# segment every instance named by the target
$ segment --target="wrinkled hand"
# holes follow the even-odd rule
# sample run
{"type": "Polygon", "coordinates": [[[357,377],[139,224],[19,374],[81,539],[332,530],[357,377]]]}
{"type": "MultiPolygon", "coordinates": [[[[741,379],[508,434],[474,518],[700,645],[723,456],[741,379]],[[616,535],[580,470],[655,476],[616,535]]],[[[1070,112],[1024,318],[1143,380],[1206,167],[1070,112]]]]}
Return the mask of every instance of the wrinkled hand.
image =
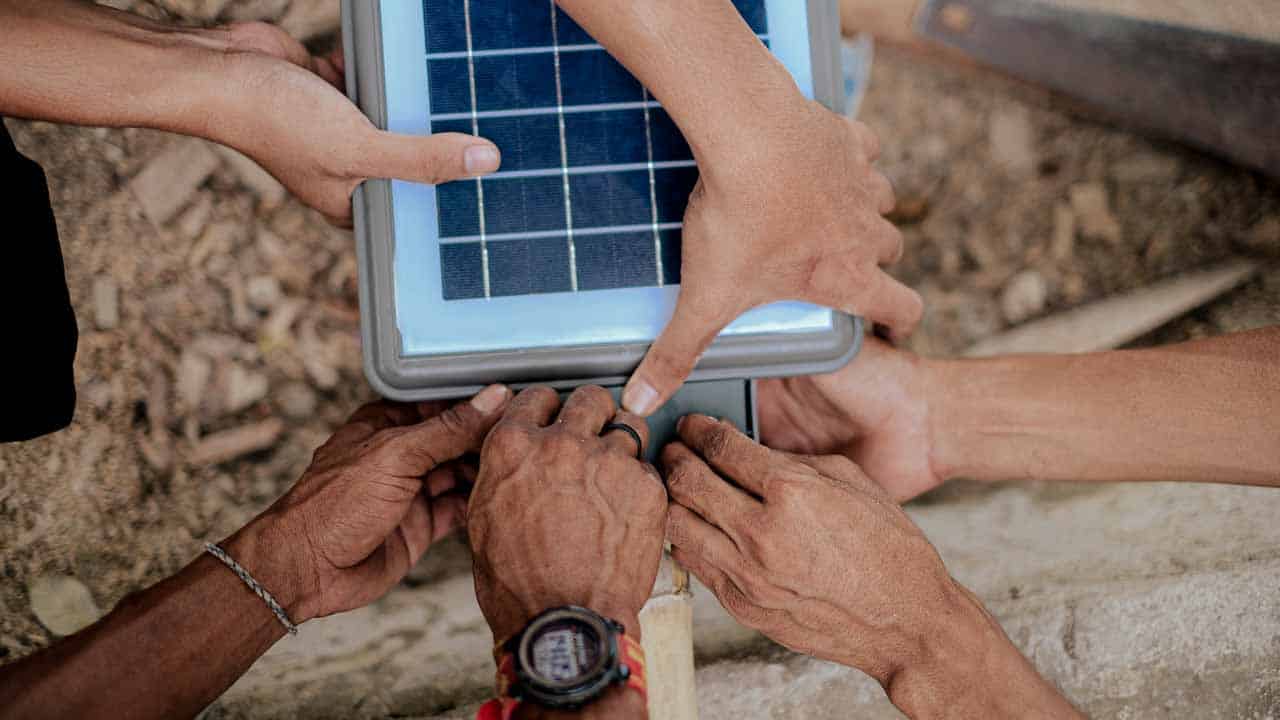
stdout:
{"type": "Polygon", "coordinates": [[[311,466],[289,492],[229,542],[231,552],[288,605],[289,614],[295,623],[361,607],[380,597],[400,581],[433,542],[460,527],[465,515],[467,487],[476,474],[475,467],[454,461],[478,450],[509,400],[510,390],[495,385],[469,401],[446,409],[430,404],[419,406],[378,403],[363,407],[316,452],[311,466]]]}
{"type": "Polygon", "coordinates": [[[500,163],[500,152],[491,142],[465,134],[445,133],[424,137],[399,135],[378,130],[342,92],[342,57],[313,58],[302,44],[275,26],[262,23],[246,23],[207,32],[209,38],[222,44],[226,86],[224,102],[210,116],[202,135],[238,149],[256,160],[301,200],[337,224],[349,227],[352,215],[351,196],[356,187],[370,178],[394,178],[432,185],[496,171],[500,163]]]}
{"type": "Polygon", "coordinates": [[[891,348],[886,344],[868,337],[860,354],[846,367],[830,375],[762,380],[758,387],[760,430],[763,444],[775,449],[812,455],[840,454],[855,462],[896,500],[902,503],[936,487],[946,480],[936,461],[930,402],[934,382],[927,360],[891,348]]]}
{"type": "MultiPolygon", "coordinates": [[[[610,393],[598,387],[579,388],[561,407],[556,391],[541,386],[520,392],[483,447],[480,473],[468,508],[468,527],[475,560],[475,579],[478,602],[499,643],[517,634],[536,614],[553,607],[578,604],[624,624],[632,637],[639,637],[638,613],[652,591],[662,554],[666,501],[662,483],[653,467],[638,460],[634,439],[619,430],[600,437],[603,426],[615,418],[615,405],[610,393]]],[[[647,427],[642,419],[622,412],[616,419],[647,435],[647,427]]]]}
{"type": "Polygon", "coordinates": [[[796,103],[734,149],[736,156],[698,157],[702,177],[694,192],[684,221],[682,283],[675,314],[626,387],[624,407],[646,417],[663,404],[682,384],[718,333],[745,311],[772,302],[790,300],[806,301],[864,316],[888,328],[895,338],[912,333],[922,314],[922,301],[916,293],[889,276],[880,266],[896,262],[904,252],[901,232],[882,216],[896,205],[891,183],[872,166],[879,153],[878,139],[864,124],[849,121],[798,95],[796,103]]]}
{"type": "Polygon", "coordinates": [[[687,416],[679,426],[681,441],[667,446],[662,455],[671,498],[667,533],[675,558],[711,589],[734,618],[792,649],[858,668],[887,685],[898,670],[920,663],[938,626],[965,604],[965,597],[924,535],[892,500],[854,464],[844,457],[790,455],[760,447],[730,425],[702,416],[687,416]]]}

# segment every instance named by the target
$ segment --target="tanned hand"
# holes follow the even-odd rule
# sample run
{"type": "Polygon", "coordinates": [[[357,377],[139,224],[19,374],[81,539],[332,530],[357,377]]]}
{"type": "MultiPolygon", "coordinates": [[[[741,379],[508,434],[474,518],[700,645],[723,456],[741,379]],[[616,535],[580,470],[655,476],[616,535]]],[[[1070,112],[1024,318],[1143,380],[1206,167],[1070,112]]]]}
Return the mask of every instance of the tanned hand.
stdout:
{"type": "Polygon", "coordinates": [[[680,442],[669,445],[662,454],[671,498],[667,532],[675,558],[710,588],[734,618],[792,649],[860,669],[880,682],[898,707],[912,716],[997,717],[1077,717],[1074,711],[1025,661],[973,595],[953,580],[930,541],[883,490],[846,457],[793,455],[766,449],[727,424],[702,416],[688,416],[679,423],[680,442]]]}

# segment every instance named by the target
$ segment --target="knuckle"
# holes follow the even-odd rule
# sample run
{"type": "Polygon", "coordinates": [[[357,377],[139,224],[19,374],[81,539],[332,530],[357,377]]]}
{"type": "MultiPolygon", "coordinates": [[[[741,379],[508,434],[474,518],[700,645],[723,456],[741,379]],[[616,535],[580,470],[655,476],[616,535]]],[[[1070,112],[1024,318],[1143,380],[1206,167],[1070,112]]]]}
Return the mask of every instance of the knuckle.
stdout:
{"type": "Polygon", "coordinates": [[[668,473],[667,482],[668,487],[673,494],[680,497],[688,497],[696,494],[696,487],[700,477],[692,463],[682,460],[671,466],[668,473]]]}
{"type": "Polygon", "coordinates": [[[451,435],[468,435],[471,431],[471,426],[463,411],[459,406],[455,406],[438,415],[435,420],[443,431],[451,435]]]}
{"type": "Polygon", "coordinates": [[[714,461],[726,459],[730,455],[735,438],[736,432],[723,424],[719,424],[707,433],[704,449],[707,458],[714,461]]]}
{"type": "Polygon", "coordinates": [[[583,444],[580,439],[567,432],[554,431],[545,435],[541,442],[542,450],[560,462],[572,462],[583,453],[583,444]]]}

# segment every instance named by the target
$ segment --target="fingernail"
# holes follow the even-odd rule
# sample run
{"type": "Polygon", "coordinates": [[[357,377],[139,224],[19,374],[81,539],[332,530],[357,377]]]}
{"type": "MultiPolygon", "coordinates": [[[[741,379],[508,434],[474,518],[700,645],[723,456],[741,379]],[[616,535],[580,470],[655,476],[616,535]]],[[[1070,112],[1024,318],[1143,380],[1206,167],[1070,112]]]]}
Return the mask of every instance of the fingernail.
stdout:
{"type": "Polygon", "coordinates": [[[507,387],[500,385],[494,385],[487,388],[478,394],[470,401],[472,406],[486,416],[500,409],[506,402],[510,392],[507,387]]]}
{"type": "Polygon", "coordinates": [[[623,398],[623,405],[625,410],[644,417],[651,415],[657,408],[659,396],[657,390],[648,383],[642,380],[633,380],[626,388],[623,398]]]}
{"type": "Polygon", "coordinates": [[[468,148],[465,152],[465,169],[469,175],[481,175],[491,173],[497,170],[500,164],[500,155],[497,149],[490,145],[475,145],[468,148]]]}

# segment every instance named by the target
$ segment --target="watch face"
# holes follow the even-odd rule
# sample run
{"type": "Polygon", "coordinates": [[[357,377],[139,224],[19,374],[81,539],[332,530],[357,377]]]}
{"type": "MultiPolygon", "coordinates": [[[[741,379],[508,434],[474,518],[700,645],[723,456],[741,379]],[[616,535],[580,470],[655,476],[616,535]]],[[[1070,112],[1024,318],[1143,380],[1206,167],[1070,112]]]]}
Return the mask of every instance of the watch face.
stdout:
{"type": "Polygon", "coordinates": [[[529,644],[529,656],[532,672],[545,682],[552,685],[572,686],[598,672],[603,657],[603,638],[588,624],[572,619],[561,619],[539,628],[529,644]]]}

